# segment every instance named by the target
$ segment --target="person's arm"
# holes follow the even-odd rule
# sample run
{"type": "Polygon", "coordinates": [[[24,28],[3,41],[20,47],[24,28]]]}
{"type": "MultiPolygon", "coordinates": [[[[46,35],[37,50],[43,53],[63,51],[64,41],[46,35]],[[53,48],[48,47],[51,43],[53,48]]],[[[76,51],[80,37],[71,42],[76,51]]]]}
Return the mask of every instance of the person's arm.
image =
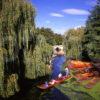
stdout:
{"type": "Polygon", "coordinates": [[[48,66],[47,66],[51,71],[51,61],[50,59],[48,66]]]}
{"type": "Polygon", "coordinates": [[[53,65],[54,59],[53,57],[50,61],[49,69],[53,70],[51,69],[53,69],[52,63],[53,65]]]}
{"type": "Polygon", "coordinates": [[[51,71],[52,68],[50,64],[48,67],[51,71]]]}

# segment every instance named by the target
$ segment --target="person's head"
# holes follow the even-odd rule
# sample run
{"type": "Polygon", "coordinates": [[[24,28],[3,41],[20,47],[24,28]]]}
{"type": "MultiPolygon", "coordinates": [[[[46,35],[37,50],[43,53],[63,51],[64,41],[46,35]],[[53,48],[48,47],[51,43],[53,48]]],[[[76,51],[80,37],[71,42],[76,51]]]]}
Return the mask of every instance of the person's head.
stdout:
{"type": "Polygon", "coordinates": [[[55,48],[56,53],[57,52],[61,51],[61,48],[57,47],[58,48],[55,48]]]}
{"type": "Polygon", "coordinates": [[[63,48],[63,46],[61,45],[56,45],[55,47],[54,45],[53,52],[54,50],[54,55],[64,55],[65,54],[63,48]]]}

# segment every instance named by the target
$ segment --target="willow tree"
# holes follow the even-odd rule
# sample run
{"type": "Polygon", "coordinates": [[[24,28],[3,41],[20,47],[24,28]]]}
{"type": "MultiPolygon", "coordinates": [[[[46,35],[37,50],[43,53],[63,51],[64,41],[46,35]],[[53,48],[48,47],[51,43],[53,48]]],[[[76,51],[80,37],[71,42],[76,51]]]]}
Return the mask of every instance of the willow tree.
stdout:
{"type": "Polygon", "coordinates": [[[32,6],[32,5],[27,2],[26,0],[0,0],[0,95],[2,95],[4,97],[9,97],[7,96],[12,95],[17,91],[19,91],[19,88],[17,82],[18,78],[24,78],[25,75],[24,74],[25,66],[24,61],[25,57],[24,56],[24,52],[28,52],[30,51],[32,52],[34,48],[35,43],[34,42],[34,37],[35,23],[34,25],[35,10],[32,6]]]}
{"type": "Polygon", "coordinates": [[[25,56],[25,66],[26,64],[25,76],[28,78],[32,78],[30,79],[36,78],[40,76],[42,76],[46,75],[50,73],[50,71],[48,67],[49,62],[51,57],[52,51],[52,46],[47,43],[45,37],[41,35],[37,35],[36,38],[36,45],[33,51],[34,52],[24,52],[26,53],[25,56]]]}
{"type": "Polygon", "coordinates": [[[70,31],[65,32],[64,43],[63,41],[64,44],[67,56],[68,57],[72,57],[76,59],[79,58],[80,54],[82,50],[82,40],[84,33],[84,27],[80,27],[82,28],[72,29],[68,30],[70,31]]]}

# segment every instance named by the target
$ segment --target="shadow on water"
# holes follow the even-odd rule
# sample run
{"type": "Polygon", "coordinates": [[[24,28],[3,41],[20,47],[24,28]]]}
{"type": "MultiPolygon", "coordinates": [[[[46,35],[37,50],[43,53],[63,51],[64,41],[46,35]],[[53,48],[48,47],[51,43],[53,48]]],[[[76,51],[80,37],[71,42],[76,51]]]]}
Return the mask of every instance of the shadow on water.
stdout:
{"type": "Polygon", "coordinates": [[[55,88],[53,88],[49,90],[43,91],[37,88],[36,85],[40,83],[42,83],[47,80],[49,79],[49,75],[48,75],[44,77],[40,77],[38,78],[33,80],[29,79],[24,79],[22,83],[24,84],[19,84],[22,86],[20,91],[14,95],[10,97],[7,99],[0,98],[0,100],[68,100],[70,99],[59,90],[55,88]]]}
{"type": "MultiPolygon", "coordinates": [[[[40,83],[43,83],[44,81],[44,80],[48,79],[49,76],[48,75],[43,77],[38,77],[37,79],[33,79],[35,80],[24,78],[26,79],[21,80],[21,83],[19,80],[20,87],[20,91],[14,95],[10,97],[7,99],[5,100],[35,100],[37,99],[33,99],[31,98],[36,98],[37,97],[38,99],[37,94],[40,95],[40,90],[36,88],[36,85],[40,83]]],[[[1,99],[0,98],[0,100],[1,100],[1,99]]]]}
{"type": "Polygon", "coordinates": [[[63,94],[60,90],[56,88],[52,88],[50,92],[49,90],[49,92],[44,94],[41,96],[41,100],[70,100],[68,96],[63,94]]]}

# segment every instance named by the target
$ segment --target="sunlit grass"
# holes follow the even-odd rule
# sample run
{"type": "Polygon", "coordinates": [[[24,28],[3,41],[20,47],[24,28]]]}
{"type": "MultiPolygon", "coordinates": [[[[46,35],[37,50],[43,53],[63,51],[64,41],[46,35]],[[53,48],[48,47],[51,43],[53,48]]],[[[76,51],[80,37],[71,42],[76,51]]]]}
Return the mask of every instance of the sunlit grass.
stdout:
{"type": "Polygon", "coordinates": [[[96,84],[93,88],[89,89],[88,89],[83,86],[87,83],[89,83],[85,81],[81,83],[78,83],[74,80],[76,79],[72,79],[68,81],[64,81],[66,82],[56,87],[59,89],[60,89],[60,91],[66,95],[72,100],[80,100],[81,97],[81,100],[100,100],[100,82],[96,84]]]}

